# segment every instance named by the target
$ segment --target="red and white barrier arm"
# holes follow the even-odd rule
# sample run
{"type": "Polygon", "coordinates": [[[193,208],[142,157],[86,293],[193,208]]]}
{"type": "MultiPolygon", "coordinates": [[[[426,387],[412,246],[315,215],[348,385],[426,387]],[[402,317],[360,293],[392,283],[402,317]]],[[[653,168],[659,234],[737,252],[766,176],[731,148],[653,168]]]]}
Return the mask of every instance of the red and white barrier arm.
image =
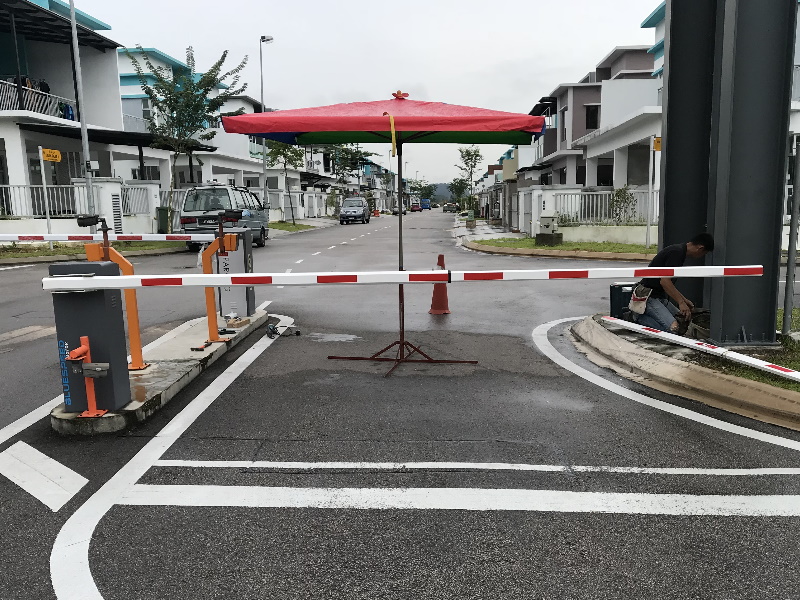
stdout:
{"type": "Polygon", "coordinates": [[[679,345],[724,358],[740,364],[750,366],[800,383],[800,372],[792,369],[761,360],[721,347],[712,344],[666,332],[604,315],[603,320],[618,326],[679,345]]]}
{"type": "Polygon", "coordinates": [[[57,291],[104,289],[124,289],[148,287],[215,287],[226,286],[348,284],[396,284],[539,280],[644,277],[709,277],[758,276],[763,274],[762,266],[740,266],[736,267],[683,267],[666,269],[660,268],[615,268],[580,270],[459,271],[386,271],[339,273],[256,273],[232,275],[214,274],[119,276],[79,276],[49,277],[42,280],[44,290],[57,291]]]}
{"type": "MultiPolygon", "coordinates": [[[[103,241],[103,236],[100,232],[95,234],[0,234],[0,241],[19,242],[33,242],[66,241],[82,242],[103,241]]],[[[151,241],[155,242],[176,241],[210,242],[215,239],[214,234],[108,234],[109,241],[151,241]]]]}

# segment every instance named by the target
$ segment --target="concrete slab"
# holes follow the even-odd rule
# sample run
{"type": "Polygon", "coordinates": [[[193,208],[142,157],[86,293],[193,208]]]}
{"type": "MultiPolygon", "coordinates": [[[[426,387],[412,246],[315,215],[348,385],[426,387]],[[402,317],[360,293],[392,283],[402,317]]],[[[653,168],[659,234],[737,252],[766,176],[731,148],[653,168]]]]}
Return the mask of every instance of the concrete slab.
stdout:
{"type": "MultiPolygon", "coordinates": [[[[82,418],[76,413],[66,412],[63,403],[51,411],[51,425],[54,430],[64,435],[95,435],[120,431],[145,421],[163,407],[194,379],[229,350],[266,323],[269,317],[266,311],[258,311],[250,318],[250,323],[238,329],[228,329],[234,333],[222,336],[229,341],[211,345],[199,351],[191,349],[201,346],[208,337],[207,322],[203,320],[194,323],[169,340],[144,354],[144,360],[151,365],[144,370],[130,372],[131,402],[118,411],[108,413],[99,417],[82,418]]],[[[218,322],[220,328],[225,326],[221,318],[218,322]]]]}

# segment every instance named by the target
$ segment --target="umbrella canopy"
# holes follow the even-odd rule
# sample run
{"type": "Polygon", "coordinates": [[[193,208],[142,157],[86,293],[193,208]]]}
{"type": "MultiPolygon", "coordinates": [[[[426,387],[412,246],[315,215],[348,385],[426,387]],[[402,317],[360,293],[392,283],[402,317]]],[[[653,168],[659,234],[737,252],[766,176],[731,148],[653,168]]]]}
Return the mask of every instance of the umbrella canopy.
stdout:
{"type": "Polygon", "coordinates": [[[545,128],[544,117],[434,102],[407,100],[408,93],[396,92],[391,100],[349,103],[309,108],[241,115],[221,118],[226,132],[246,134],[295,145],[350,143],[378,143],[391,141],[390,114],[394,119],[397,143],[522,144],[530,144],[533,137],[541,135],[545,128]]]}

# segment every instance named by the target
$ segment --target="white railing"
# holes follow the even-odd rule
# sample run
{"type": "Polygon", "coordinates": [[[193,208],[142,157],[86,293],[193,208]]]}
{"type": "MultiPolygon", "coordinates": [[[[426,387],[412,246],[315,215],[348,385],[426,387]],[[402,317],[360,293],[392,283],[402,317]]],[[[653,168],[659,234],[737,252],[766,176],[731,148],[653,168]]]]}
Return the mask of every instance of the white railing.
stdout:
{"type": "Polygon", "coordinates": [[[121,193],[122,209],[123,215],[131,215],[150,214],[150,210],[148,194],[148,188],[142,187],[124,186],[121,193]]]}
{"type": "Polygon", "coordinates": [[[123,129],[127,132],[138,132],[145,133],[149,132],[148,121],[144,118],[133,115],[123,114],[123,129]]]}
{"type": "MultiPolygon", "coordinates": [[[[74,108],[76,104],[74,100],[50,94],[22,86],[24,110],[57,117],[64,117],[64,106],[68,105],[74,108]]],[[[0,79],[0,110],[20,110],[17,85],[0,79]]],[[[73,111],[75,120],[78,116],[73,111]]]]}
{"type": "Polygon", "coordinates": [[[612,192],[587,192],[555,194],[555,208],[558,214],[559,224],[563,226],[583,225],[643,225],[647,223],[654,224],[658,222],[658,191],[654,191],[651,199],[649,191],[630,191],[632,198],[629,202],[614,202],[612,192]],[[648,215],[648,204],[650,208],[648,215]]]}
{"type": "Polygon", "coordinates": [[[180,214],[188,191],[184,189],[174,189],[171,196],[169,190],[160,190],[160,205],[163,207],[171,207],[172,211],[172,231],[176,232],[181,229],[180,220],[180,214]]]}
{"type": "MultiPolygon", "coordinates": [[[[46,196],[51,218],[71,218],[78,214],[88,213],[89,209],[85,186],[79,185],[47,185],[45,197],[44,186],[38,185],[0,185],[0,217],[41,218],[46,217],[45,198],[46,196]]],[[[98,188],[94,186],[94,197],[98,197],[98,188]]]]}

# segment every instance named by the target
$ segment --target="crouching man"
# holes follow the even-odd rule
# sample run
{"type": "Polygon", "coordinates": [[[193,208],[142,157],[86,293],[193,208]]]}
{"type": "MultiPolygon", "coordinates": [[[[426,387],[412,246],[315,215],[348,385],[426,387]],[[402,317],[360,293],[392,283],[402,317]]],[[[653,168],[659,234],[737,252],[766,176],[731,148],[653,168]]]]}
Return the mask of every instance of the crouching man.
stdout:
{"type": "MultiPolygon", "coordinates": [[[[664,277],[662,278],[644,278],[634,290],[634,298],[631,305],[635,321],[641,325],[668,332],[679,333],[680,327],[678,314],[682,316],[685,324],[690,321],[694,304],[683,296],[674,285],[674,278],[664,277]],[[639,310],[634,307],[638,298],[639,310]],[[638,312],[644,304],[643,314],[638,312]],[[646,296],[646,304],[642,301],[646,296]]],[[[697,259],[703,258],[707,253],[713,251],[714,245],[713,237],[707,233],[700,233],[686,243],[672,245],[664,248],[650,262],[649,267],[682,267],[688,258],[697,259]]]]}

